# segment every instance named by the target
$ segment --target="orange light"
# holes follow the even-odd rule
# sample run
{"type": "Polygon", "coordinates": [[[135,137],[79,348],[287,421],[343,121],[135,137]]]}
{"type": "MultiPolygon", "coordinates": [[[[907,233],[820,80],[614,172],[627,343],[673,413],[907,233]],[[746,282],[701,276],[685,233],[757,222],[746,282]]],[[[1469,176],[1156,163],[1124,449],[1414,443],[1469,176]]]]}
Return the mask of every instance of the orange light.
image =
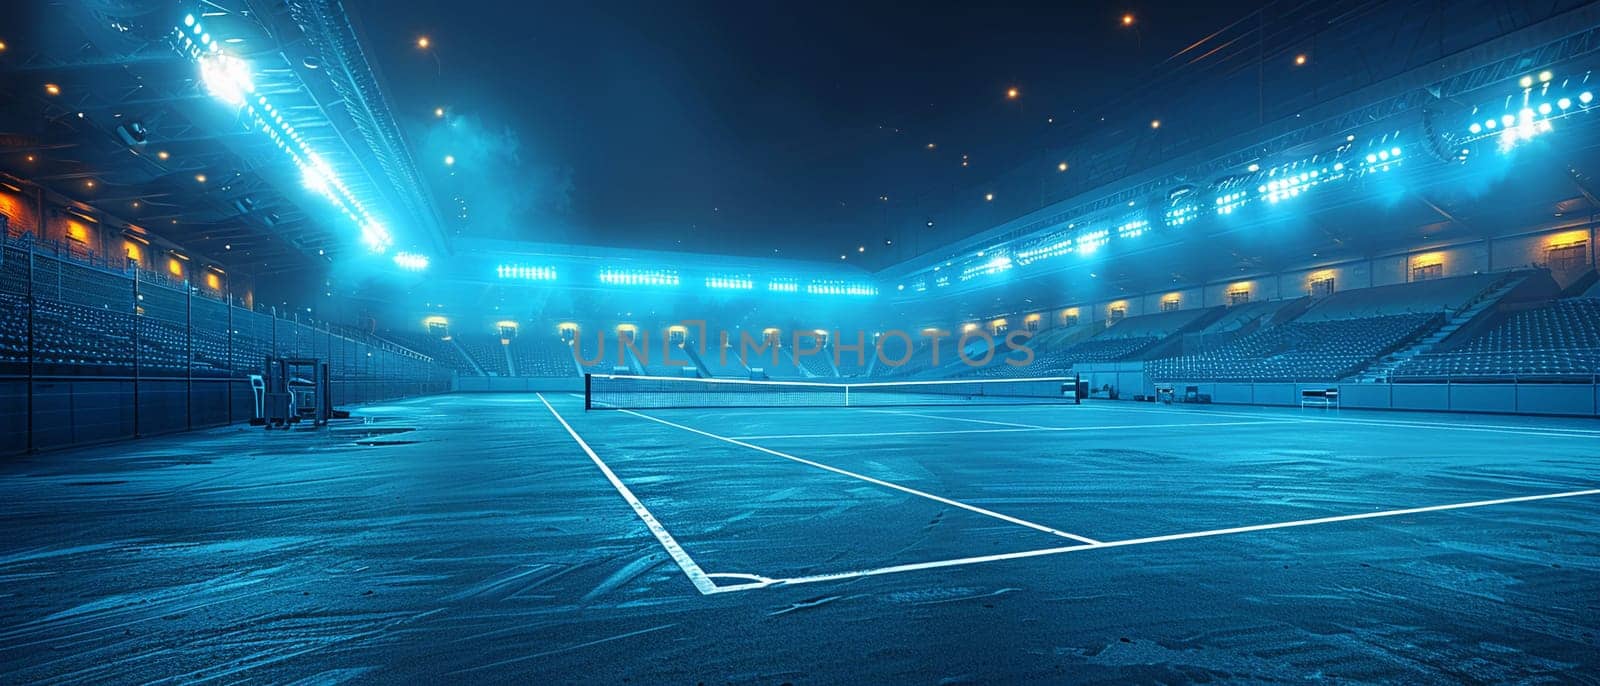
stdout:
{"type": "Polygon", "coordinates": [[[157,155],[158,159],[165,161],[169,159],[170,155],[167,151],[158,151],[157,155]]]}
{"type": "Polygon", "coordinates": [[[206,283],[209,288],[213,290],[220,290],[220,277],[215,273],[208,272],[206,275],[206,283]]]}
{"type": "Polygon", "coordinates": [[[1301,54],[1296,56],[1294,62],[1296,66],[1302,66],[1306,64],[1308,60],[1307,56],[1305,54],[1301,54]]]}
{"type": "Polygon", "coordinates": [[[0,41],[0,52],[4,52],[7,48],[7,44],[3,41],[0,41]]]}
{"type": "Polygon", "coordinates": [[[992,193],[986,193],[985,196],[985,201],[988,202],[992,201],[994,198],[994,194],[992,193]]]}
{"type": "Polygon", "coordinates": [[[1006,95],[1008,99],[1017,99],[1020,95],[1019,89],[1015,87],[1010,87],[1007,91],[1006,95]]]}
{"type": "Polygon", "coordinates": [[[96,183],[92,180],[88,180],[84,183],[86,187],[91,189],[95,187],[96,183]]]}
{"type": "Polygon", "coordinates": [[[169,271],[173,276],[182,276],[183,272],[182,263],[178,260],[170,257],[168,265],[169,271]]]}
{"type": "Polygon", "coordinates": [[[419,49],[428,49],[431,45],[430,39],[426,36],[421,36],[417,38],[416,44],[419,49]]]}
{"type": "Polygon", "coordinates": [[[1059,172],[1064,172],[1068,170],[1069,166],[1067,162],[1061,161],[1057,166],[1059,172]]]}
{"type": "Polygon", "coordinates": [[[1134,24],[1135,20],[1135,16],[1131,13],[1126,13],[1122,16],[1121,21],[1124,26],[1130,26],[1134,24]]]}
{"type": "Polygon", "coordinates": [[[1155,129],[1159,129],[1161,125],[1161,121],[1159,119],[1155,119],[1150,122],[1150,128],[1155,129]]]}
{"type": "Polygon", "coordinates": [[[25,156],[27,157],[25,158],[27,162],[34,162],[36,158],[35,157],[35,156],[30,154],[30,155],[25,156]]]}
{"type": "Polygon", "coordinates": [[[61,93],[61,89],[57,84],[51,83],[44,84],[44,89],[47,94],[51,96],[56,96],[61,93]]]}
{"type": "Polygon", "coordinates": [[[207,178],[205,174],[195,174],[194,178],[196,182],[203,184],[207,182],[207,178]]]}

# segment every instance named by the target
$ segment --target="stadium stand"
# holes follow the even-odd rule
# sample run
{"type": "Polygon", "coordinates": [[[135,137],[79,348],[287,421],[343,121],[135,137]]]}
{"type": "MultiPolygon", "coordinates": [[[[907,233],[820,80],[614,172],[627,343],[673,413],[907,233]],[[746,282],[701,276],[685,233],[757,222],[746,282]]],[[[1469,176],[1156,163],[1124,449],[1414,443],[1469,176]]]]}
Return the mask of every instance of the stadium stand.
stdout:
{"type": "Polygon", "coordinates": [[[1341,291],[1316,302],[1299,320],[1303,322],[1379,317],[1389,315],[1422,313],[1431,314],[1458,310],[1502,279],[1505,274],[1476,274],[1467,276],[1428,280],[1409,283],[1341,291]]]}
{"type": "Polygon", "coordinates": [[[853,378],[868,376],[873,366],[875,353],[870,346],[863,346],[863,350],[859,352],[852,350],[840,350],[830,341],[826,354],[836,362],[835,366],[840,377],[853,378]]]}
{"type": "Polygon", "coordinates": [[[482,371],[475,366],[452,340],[423,333],[411,333],[387,332],[384,337],[401,345],[431,356],[433,360],[463,376],[483,376],[482,371]]]}
{"type": "MultiPolygon", "coordinates": [[[[898,335],[885,335],[877,344],[882,350],[881,358],[870,366],[870,376],[881,378],[904,378],[929,372],[934,369],[935,363],[933,356],[931,340],[926,337],[914,338],[908,343],[906,338],[898,335]]],[[[943,359],[937,361],[942,365],[949,364],[951,342],[947,337],[941,340],[940,354],[943,359]]]]}
{"type": "Polygon", "coordinates": [[[759,368],[768,378],[781,379],[792,379],[803,378],[808,375],[795,361],[788,346],[777,346],[757,355],[752,353],[746,363],[754,373],[759,368]]]}
{"type": "Polygon", "coordinates": [[[695,359],[706,373],[715,378],[750,378],[750,372],[740,360],[737,343],[730,340],[725,346],[718,340],[706,346],[705,354],[700,354],[700,348],[692,340],[687,347],[690,356],[695,359]]]}
{"type": "Polygon", "coordinates": [[[1508,313],[1498,325],[1451,351],[1419,355],[1398,368],[1394,375],[1397,381],[1415,381],[1444,378],[1473,379],[1511,376],[1545,378],[1593,377],[1600,372],[1600,298],[1576,298],[1555,301],[1508,313]]]}
{"type": "Polygon", "coordinates": [[[831,359],[831,351],[827,346],[817,352],[799,357],[801,365],[812,377],[829,378],[836,377],[839,375],[834,368],[831,359]]]}
{"type": "Polygon", "coordinates": [[[1428,325],[1441,319],[1443,315],[1416,313],[1356,318],[1293,322],[1264,328],[1207,353],[1150,360],[1145,364],[1150,376],[1156,381],[1236,381],[1259,380],[1290,381],[1331,381],[1343,378],[1380,355],[1415,337],[1428,325]]]}
{"type": "Polygon", "coordinates": [[[509,344],[509,349],[514,375],[522,377],[572,377],[579,373],[571,347],[557,335],[524,333],[511,340],[509,344]]]}
{"type": "Polygon", "coordinates": [[[510,361],[504,344],[498,334],[465,334],[452,336],[476,367],[480,368],[487,376],[510,376],[510,361]]]}
{"type": "Polygon", "coordinates": [[[1515,276],[1502,273],[1475,275],[1344,291],[1315,302],[1301,315],[1289,322],[1264,324],[1253,331],[1211,348],[1149,361],[1145,367],[1155,381],[1331,381],[1347,378],[1394,351],[1419,341],[1471,306],[1492,302],[1495,293],[1515,276]]]}

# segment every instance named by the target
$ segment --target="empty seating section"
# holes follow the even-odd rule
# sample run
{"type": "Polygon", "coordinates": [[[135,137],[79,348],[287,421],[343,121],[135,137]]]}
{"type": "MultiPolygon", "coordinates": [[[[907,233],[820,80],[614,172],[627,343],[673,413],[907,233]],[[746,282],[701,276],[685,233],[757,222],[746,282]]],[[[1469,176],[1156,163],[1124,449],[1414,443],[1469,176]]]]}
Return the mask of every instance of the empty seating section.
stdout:
{"type": "Polygon", "coordinates": [[[1275,301],[1259,301],[1228,307],[1224,314],[1201,330],[1200,334],[1210,334],[1225,333],[1238,330],[1255,321],[1274,315],[1292,300],[1279,300],[1275,301]]]}
{"type": "Polygon", "coordinates": [[[696,377],[700,375],[698,367],[694,362],[689,352],[681,345],[664,342],[657,337],[651,337],[651,344],[648,349],[642,348],[635,355],[639,360],[642,370],[646,375],[678,377],[696,377]],[[639,359],[639,354],[645,356],[639,359]]]}
{"type": "Polygon", "coordinates": [[[718,343],[714,342],[706,347],[705,352],[701,353],[698,347],[693,347],[692,352],[700,361],[705,370],[714,378],[750,378],[750,371],[741,362],[737,343],[730,342],[728,346],[723,347],[718,343]]]}
{"type": "Polygon", "coordinates": [[[1003,342],[997,342],[996,354],[990,364],[975,369],[958,361],[957,375],[966,377],[1017,378],[1070,374],[1073,364],[1085,362],[1108,362],[1126,359],[1161,340],[1162,336],[1132,336],[1119,338],[1106,336],[1110,328],[1091,338],[1080,338],[1087,332],[1083,326],[1048,330],[1025,342],[1034,352],[1033,362],[1022,366],[1008,364],[1007,360],[1022,362],[1026,357],[1008,348],[1003,342]]]}
{"type": "Polygon", "coordinates": [[[1148,360],[1145,367],[1155,381],[1333,381],[1343,378],[1380,355],[1413,338],[1443,315],[1416,313],[1360,318],[1306,321],[1300,320],[1262,328],[1203,354],[1148,360]]]}
{"type": "Polygon", "coordinates": [[[1460,309],[1480,293],[1502,278],[1504,274],[1489,273],[1343,291],[1334,294],[1313,305],[1298,321],[1310,321],[1361,318],[1400,314],[1429,314],[1460,309]]]}
{"type": "Polygon", "coordinates": [[[1096,336],[1097,339],[1143,338],[1162,338],[1175,332],[1202,317],[1215,312],[1215,308],[1206,308],[1156,313],[1127,318],[1112,324],[1102,333],[1096,336]]]}
{"type": "MultiPolygon", "coordinates": [[[[929,371],[935,367],[931,339],[926,337],[907,339],[899,335],[884,335],[877,344],[881,354],[872,368],[872,376],[885,378],[910,376],[929,371]]],[[[940,340],[938,365],[948,364],[953,355],[952,350],[953,342],[947,337],[940,340]]]]}
{"type": "Polygon", "coordinates": [[[845,349],[840,349],[830,342],[826,352],[830,360],[834,362],[837,372],[841,377],[850,378],[866,376],[873,363],[874,350],[868,344],[859,352],[848,348],[853,347],[853,343],[847,344],[845,349]]]}
{"type": "Polygon", "coordinates": [[[754,372],[759,368],[769,378],[781,379],[785,378],[794,379],[807,376],[795,362],[788,346],[770,346],[766,350],[759,352],[752,350],[746,353],[745,364],[754,372]]]}
{"type": "Polygon", "coordinates": [[[503,377],[511,375],[505,346],[498,334],[458,334],[453,337],[461,348],[486,375],[503,377]]]}
{"type": "Polygon", "coordinates": [[[1536,377],[1592,377],[1600,372],[1600,298],[1575,298],[1555,301],[1533,308],[1511,312],[1497,325],[1452,350],[1416,356],[1395,372],[1396,379],[1460,378],[1517,376],[1536,377]]]}
{"type": "Polygon", "coordinates": [[[425,333],[411,333],[389,332],[383,336],[397,343],[432,357],[435,362],[454,371],[463,376],[476,376],[481,375],[460,349],[450,340],[425,333]]]}
{"type": "Polygon", "coordinates": [[[204,291],[142,273],[136,285],[132,273],[113,271],[30,250],[26,241],[6,243],[0,254],[0,364],[16,367],[32,361],[34,374],[152,379],[239,379],[262,372],[266,357],[309,357],[328,362],[332,378],[351,384],[347,395],[342,387],[334,397],[353,400],[377,396],[353,385],[374,380],[437,381],[439,369],[421,355],[399,346],[385,345],[367,335],[297,322],[233,305],[204,291]]]}
{"type": "Polygon", "coordinates": [[[517,377],[572,377],[578,373],[571,346],[555,334],[522,334],[512,340],[509,348],[517,377]]]}
{"type": "Polygon", "coordinates": [[[831,352],[825,348],[799,357],[799,362],[812,377],[832,377],[837,376],[830,360],[831,352]]]}

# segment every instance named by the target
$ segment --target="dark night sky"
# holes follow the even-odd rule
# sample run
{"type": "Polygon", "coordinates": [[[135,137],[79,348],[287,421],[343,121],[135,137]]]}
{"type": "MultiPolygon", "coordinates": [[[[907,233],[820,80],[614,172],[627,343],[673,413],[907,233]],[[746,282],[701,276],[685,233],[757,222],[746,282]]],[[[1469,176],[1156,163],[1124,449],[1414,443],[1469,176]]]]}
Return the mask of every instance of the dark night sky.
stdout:
{"type": "MultiPolygon", "coordinates": [[[[988,179],[1023,164],[1043,164],[1042,141],[1072,134],[1047,128],[1046,117],[1067,118],[1134,89],[1155,64],[1194,41],[1251,12],[1256,2],[1181,3],[1045,2],[982,7],[977,3],[910,5],[903,3],[642,2],[464,4],[415,0],[356,0],[350,4],[450,226],[465,235],[753,254],[836,260],[841,251],[876,268],[886,260],[853,254],[857,243],[877,248],[893,231],[884,203],[931,214],[943,203],[972,200],[988,179]],[[1137,15],[1136,31],[1120,26],[1125,11],[1137,15]],[[433,42],[430,52],[415,47],[420,34],[433,42]],[[1022,89],[1016,102],[1004,97],[1011,85],[1022,89]],[[435,120],[432,109],[442,104],[451,114],[435,120]],[[457,198],[465,202],[467,221],[459,221],[457,198]],[[446,153],[458,158],[454,168],[443,166],[446,153]]],[[[1148,121],[1150,113],[1128,112],[1130,120],[1148,121]]]]}

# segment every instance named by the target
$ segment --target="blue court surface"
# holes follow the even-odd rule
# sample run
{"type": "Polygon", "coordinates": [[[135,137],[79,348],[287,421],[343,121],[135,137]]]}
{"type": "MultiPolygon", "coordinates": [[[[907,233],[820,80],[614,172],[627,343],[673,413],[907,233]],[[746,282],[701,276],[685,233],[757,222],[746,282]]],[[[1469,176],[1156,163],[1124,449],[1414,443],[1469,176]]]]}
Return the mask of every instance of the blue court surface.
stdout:
{"type": "Polygon", "coordinates": [[[1337,680],[1563,680],[1600,670],[1600,424],[1584,420],[1093,402],[1053,405],[585,411],[581,395],[447,395],[363,408],[360,419],[315,433],[235,429],[15,460],[0,468],[0,510],[11,525],[0,535],[0,680],[13,683],[115,680],[412,681],[431,675],[484,681],[682,683],[958,682],[991,679],[1088,681],[1327,678],[1337,680]]]}

